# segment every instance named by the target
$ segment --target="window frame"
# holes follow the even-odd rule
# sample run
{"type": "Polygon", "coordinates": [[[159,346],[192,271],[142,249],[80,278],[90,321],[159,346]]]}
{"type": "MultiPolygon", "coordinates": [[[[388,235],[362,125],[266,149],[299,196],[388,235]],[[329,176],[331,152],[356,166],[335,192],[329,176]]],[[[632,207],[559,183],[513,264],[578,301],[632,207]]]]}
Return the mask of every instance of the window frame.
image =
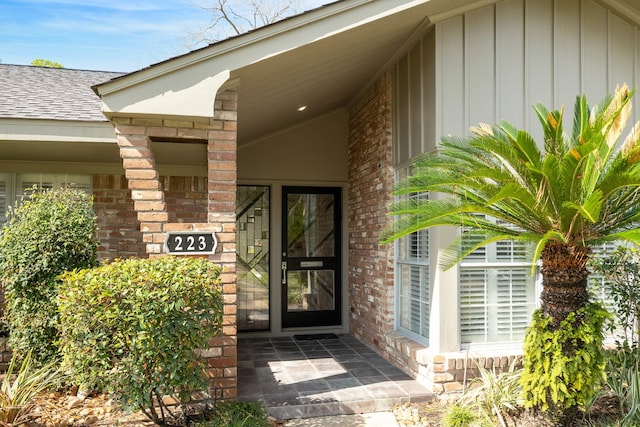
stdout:
{"type": "MultiPolygon", "coordinates": [[[[422,230],[396,240],[394,247],[394,329],[411,339],[426,346],[429,346],[431,318],[431,301],[432,287],[430,235],[428,230],[422,230]],[[414,316],[412,309],[413,297],[403,295],[403,279],[402,274],[405,267],[417,268],[420,275],[419,280],[419,296],[417,300],[420,332],[416,332],[403,325],[403,321],[405,314],[409,320],[414,316]],[[407,240],[413,237],[417,238],[417,252],[416,256],[409,256],[411,251],[411,243],[407,240]],[[406,302],[409,306],[409,313],[405,313],[404,308],[406,302]],[[423,305],[426,305],[426,314],[423,310],[423,305]],[[424,256],[422,250],[427,253],[424,256]],[[404,252],[407,256],[403,257],[404,252]]],[[[396,183],[410,174],[412,165],[396,169],[395,175],[396,183]]],[[[405,197],[428,197],[428,193],[423,193],[405,197]]]]}
{"type": "Polygon", "coordinates": [[[85,190],[92,195],[92,175],[76,174],[44,173],[30,173],[0,172],[0,181],[4,181],[6,185],[4,210],[0,204],[0,232],[7,219],[7,212],[9,207],[15,208],[17,204],[29,196],[23,183],[36,183],[40,185],[44,183],[50,184],[53,189],[64,187],[73,187],[85,190]]]}

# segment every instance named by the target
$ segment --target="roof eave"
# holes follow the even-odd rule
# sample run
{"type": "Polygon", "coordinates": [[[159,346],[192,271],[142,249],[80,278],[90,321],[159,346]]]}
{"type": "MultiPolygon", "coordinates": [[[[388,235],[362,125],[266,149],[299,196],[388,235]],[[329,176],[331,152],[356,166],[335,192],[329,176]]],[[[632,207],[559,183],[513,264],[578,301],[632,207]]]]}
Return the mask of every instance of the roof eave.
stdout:
{"type": "MultiPolygon", "coordinates": [[[[216,58],[237,50],[271,39],[275,36],[286,33],[342,13],[368,3],[372,3],[376,0],[346,0],[328,5],[264,27],[259,28],[239,36],[235,36],[161,62],[92,87],[95,93],[99,96],[107,95],[127,88],[192,66],[196,64],[216,58]]],[[[424,1],[414,1],[408,3],[420,3],[424,1]]]]}

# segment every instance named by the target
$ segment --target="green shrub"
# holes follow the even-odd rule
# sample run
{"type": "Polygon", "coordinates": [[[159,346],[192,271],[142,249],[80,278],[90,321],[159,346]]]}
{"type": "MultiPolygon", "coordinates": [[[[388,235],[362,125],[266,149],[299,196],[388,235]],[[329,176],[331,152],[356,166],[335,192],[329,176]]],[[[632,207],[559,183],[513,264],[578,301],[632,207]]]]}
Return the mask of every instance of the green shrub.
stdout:
{"type": "Polygon", "coordinates": [[[525,408],[535,407],[544,411],[551,410],[552,414],[562,417],[576,409],[589,403],[601,386],[604,378],[605,359],[604,355],[602,326],[610,316],[598,303],[590,303],[582,309],[569,315],[555,330],[551,327],[551,319],[544,316],[539,309],[534,313],[532,322],[527,331],[524,344],[524,367],[520,382],[523,388],[525,408]]]}
{"type": "Polygon", "coordinates": [[[59,351],[56,343],[58,339],[56,297],[60,274],[66,270],[96,266],[97,236],[96,221],[90,196],[77,190],[69,189],[41,191],[34,189],[30,199],[23,202],[14,210],[9,211],[10,218],[4,227],[0,241],[0,276],[5,292],[8,324],[10,331],[10,344],[15,354],[22,358],[31,351],[35,364],[43,365],[59,357],[59,351]]]}
{"type": "Polygon", "coordinates": [[[467,405],[459,404],[455,404],[448,409],[444,415],[443,420],[443,425],[446,427],[474,427],[479,425],[480,416],[467,405]]]}
{"type": "Polygon", "coordinates": [[[162,403],[162,396],[172,395],[184,403],[192,391],[205,389],[204,362],[198,351],[208,347],[208,340],[221,330],[223,303],[219,282],[220,269],[204,259],[163,257],[154,259],[139,259],[119,260],[97,268],[64,273],[58,297],[61,331],[60,340],[64,366],[68,368],[73,379],[81,386],[103,388],[114,393],[125,407],[140,409],[154,422],[161,424],[170,411],[162,403]],[[154,409],[154,400],[161,405],[154,409]]]}
{"type": "Polygon", "coordinates": [[[602,287],[611,299],[611,308],[615,315],[615,322],[612,329],[618,327],[623,336],[623,341],[630,343],[638,343],[640,339],[640,287],[640,254],[637,249],[619,246],[610,256],[602,258],[594,258],[591,262],[591,266],[596,273],[604,277],[602,287]]]}

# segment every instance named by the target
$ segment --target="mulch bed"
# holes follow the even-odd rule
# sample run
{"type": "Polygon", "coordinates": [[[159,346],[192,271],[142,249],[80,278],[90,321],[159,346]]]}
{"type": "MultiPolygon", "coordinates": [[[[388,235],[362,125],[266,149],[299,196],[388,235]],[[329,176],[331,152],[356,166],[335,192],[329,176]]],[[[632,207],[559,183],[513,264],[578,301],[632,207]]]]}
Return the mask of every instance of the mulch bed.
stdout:
{"type": "MultiPolygon", "coordinates": [[[[443,424],[442,420],[450,404],[437,401],[431,403],[409,404],[400,405],[392,410],[400,427],[441,427],[443,424]]],[[[616,425],[615,421],[621,418],[618,399],[614,396],[605,394],[597,399],[590,409],[586,412],[580,412],[574,424],[575,427],[587,427],[612,426],[616,425]]],[[[558,426],[542,414],[531,411],[524,411],[520,413],[505,417],[505,423],[507,427],[554,427],[558,426]]]]}

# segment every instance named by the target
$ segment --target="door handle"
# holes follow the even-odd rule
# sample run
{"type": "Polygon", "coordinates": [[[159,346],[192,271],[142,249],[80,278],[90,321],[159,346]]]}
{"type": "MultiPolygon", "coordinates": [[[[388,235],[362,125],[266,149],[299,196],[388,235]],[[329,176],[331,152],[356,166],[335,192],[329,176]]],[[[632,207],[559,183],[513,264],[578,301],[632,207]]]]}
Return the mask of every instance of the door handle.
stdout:
{"type": "Polygon", "coordinates": [[[281,265],[282,273],[281,283],[282,285],[286,285],[287,283],[287,261],[282,261],[281,265]]]}

